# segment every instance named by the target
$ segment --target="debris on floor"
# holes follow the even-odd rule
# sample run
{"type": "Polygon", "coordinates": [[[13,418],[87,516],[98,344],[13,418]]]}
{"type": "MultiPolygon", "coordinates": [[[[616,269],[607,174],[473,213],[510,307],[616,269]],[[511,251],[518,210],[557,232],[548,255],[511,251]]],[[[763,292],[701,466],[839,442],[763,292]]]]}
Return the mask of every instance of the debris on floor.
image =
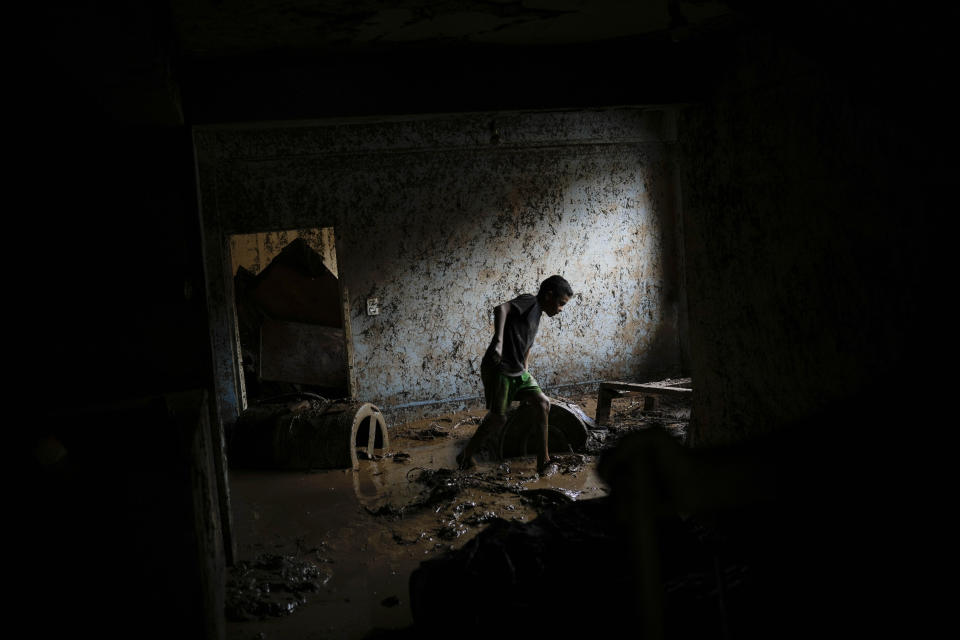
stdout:
{"type": "Polygon", "coordinates": [[[282,403],[265,403],[249,407],[243,412],[227,435],[230,463],[234,468],[287,469],[302,470],[356,468],[358,461],[357,448],[361,449],[367,460],[383,454],[389,447],[389,435],[383,415],[374,404],[349,401],[331,401],[310,396],[306,400],[310,408],[305,408],[302,401],[291,404],[286,396],[282,396],[282,403]]]}
{"type": "Polygon", "coordinates": [[[449,437],[452,433],[442,428],[438,423],[433,423],[429,428],[416,431],[417,432],[408,433],[406,437],[415,440],[432,440],[439,437],[449,437]]]}
{"type": "Polygon", "coordinates": [[[307,601],[306,594],[318,591],[330,578],[332,573],[329,569],[291,555],[277,555],[264,553],[251,561],[240,561],[230,568],[226,589],[226,614],[228,619],[238,621],[257,619],[272,616],[283,616],[291,613],[307,601]]]}
{"type": "MultiPolygon", "coordinates": [[[[601,428],[588,419],[596,393],[570,397],[555,396],[553,406],[564,415],[554,422],[559,427],[565,419],[574,426],[574,438],[550,438],[564,447],[551,451],[554,475],[537,474],[534,449],[501,459],[495,445],[477,456],[478,465],[468,470],[458,470],[455,459],[480,423],[484,411],[473,410],[396,425],[390,429],[391,450],[359,455],[360,463],[356,470],[318,471],[304,477],[249,475],[249,488],[256,487],[258,519],[250,525],[260,531],[278,531],[274,518],[287,512],[301,530],[306,522],[313,523],[307,535],[331,542],[324,550],[337,560],[338,572],[290,623],[320,624],[339,616],[343,623],[395,629],[412,624],[423,601],[405,597],[403,591],[423,558],[439,559],[473,548],[479,536],[504,536],[496,550],[483,550],[469,565],[473,578],[484,584],[485,558],[492,563],[488,570],[512,571],[522,581],[531,576],[558,581],[558,589],[568,587],[571,579],[589,587],[592,601],[602,612],[613,606],[590,581],[581,581],[581,566],[602,560],[616,567],[624,563],[611,543],[602,505],[609,490],[597,471],[598,455],[630,433],[663,426],[680,439],[689,419],[689,408],[671,406],[667,398],[652,412],[626,398],[613,402],[611,425],[601,428]],[[313,501],[307,507],[278,509],[272,487],[282,485],[313,501]],[[350,570],[363,577],[378,572],[376,587],[360,578],[347,579],[350,570]],[[556,540],[546,540],[559,528],[564,530],[556,540]],[[336,513],[325,511],[329,506],[336,497],[336,513]],[[535,569],[543,561],[556,566],[535,569]],[[528,533],[537,532],[532,540],[525,540],[528,533]]],[[[461,592],[447,594],[457,602],[450,615],[462,612],[472,588],[451,582],[461,592]]],[[[521,603],[530,601],[536,590],[527,583],[512,591],[521,603]]],[[[434,575],[422,593],[443,591],[442,582],[433,584],[434,575]]],[[[347,635],[360,638],[372,627],[354,628],[347,635]]],[[[258,623],[243,623],[235,632],[248,633],[258,623]]],[[[553,607],[562,606],[567,597],[558,592],[553,607]]],[[[458,619],[453,628],[462,629],[465,619],[458,619]]]]}
{"type": "MultiPolygon", "coordinates": [[[[431,638],[453,625],[474,630],[479,638],[508,627],[513,635],[536,633],[542,636],[573,637],[595,633],[598,625],[633,621],[638,587],[629,544],[620,536],[615,507],[607,498],[576,502],[551,489],[541,489],[535,495],[544,501],[542,514],[530,523],[493,519],[485,529],[459,549],[425,560],[410,578],[410,594],[414,625],[408,630],[431,638]]],[[[728,541],[729,532],[693,519],[672,518],[657,523],[662,565],[663,609],[670,638],[723,638],[725,625],[734,620],[743,629],[748,607],[756,596],[757,581],[742,553],[728,541]]]]}
{"type": "Polygon", "coordinates": [[[490,493],[520,492],[523,488],[519,485],[512,483],[504,477],[495,474],[467,473],[452,469],[431,469],[415,467],[408,472],[407,476],[410,481],[415,481],[424,487],[418,496],[406,504],[398,506],[386,503],[376,509],[366,508],[371,515],[399,518],[429,508],[439,511],[445,506],[450,507],[461,492],[469,488],[478,488],[490,493]]]}

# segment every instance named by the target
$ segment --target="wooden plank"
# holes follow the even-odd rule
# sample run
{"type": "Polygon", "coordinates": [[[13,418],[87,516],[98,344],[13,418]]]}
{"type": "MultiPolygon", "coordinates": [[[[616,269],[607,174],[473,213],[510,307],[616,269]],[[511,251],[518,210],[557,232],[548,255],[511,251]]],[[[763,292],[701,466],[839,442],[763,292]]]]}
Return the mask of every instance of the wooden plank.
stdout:
{"type": "Polygon", "coordinates": [[[692,389],[683,387],[671,386],[664,386],[653,383],[637,383],[610,381],[601,382],[599,386],[603,389],[614,391],[638,392],[646,394],[655,394],[683,396],[692,393],[692,389]]]}
{"type": "Polygon", "coordinates": [[[639,383],[612,381],[604,381],[599,384],[596,417],[597,424],[604,425],[608,423],[612,399],[637,393],[650,396],[663,395],[678,397],[683,397],[693,392],[691,388],[681,387],[674,385],[689,384],[693,383],[691,378],[682,378],[684,379],[673,380],[668,384],[655,382],[639,383]]]}
{"type": "Polygon", "coordinates": [[[621,395],[618,391],[606,388],[601,384],[598,393],[598,399],[595,420],[598,425],[604,425],[608,423],[612,399],[621,395]]]}

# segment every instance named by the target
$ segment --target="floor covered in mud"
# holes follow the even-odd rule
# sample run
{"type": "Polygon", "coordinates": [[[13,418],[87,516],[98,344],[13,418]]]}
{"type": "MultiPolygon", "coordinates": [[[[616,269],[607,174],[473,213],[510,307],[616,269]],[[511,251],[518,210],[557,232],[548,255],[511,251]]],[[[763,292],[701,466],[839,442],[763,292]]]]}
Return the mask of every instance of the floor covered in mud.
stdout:
{"type": "MultiPolygon", "coordinates": [[[[227,574],[227,640],[353,638],[400,635],[414,623],[410,590],[411,576],[424,561],[446,559],[491,525],[505,527],[530,522],[565,505],[605,497],[607,489],[595,470],[598,455],[628,433],[657,425],[683,440],[690,410],[682,401],[662,401],[656,409],[644,408],[643,397],[614,399],[609,428],[593,431],[584,451],[553,455],[557,470],[548,476],[537,475],[534,455],[498,460],[490,454],[480,455],[475,469],[458,471],[455,459],[474,432],[484,412],[477,409],[390,427],[391,447],[380,456],[360,461],[359,469],[306,472],[231,471],[230,480],[239,559],[227,574]]],[[[590,417],[596,416],[596,392],[559,399],[575,403],[590,417]]]]}

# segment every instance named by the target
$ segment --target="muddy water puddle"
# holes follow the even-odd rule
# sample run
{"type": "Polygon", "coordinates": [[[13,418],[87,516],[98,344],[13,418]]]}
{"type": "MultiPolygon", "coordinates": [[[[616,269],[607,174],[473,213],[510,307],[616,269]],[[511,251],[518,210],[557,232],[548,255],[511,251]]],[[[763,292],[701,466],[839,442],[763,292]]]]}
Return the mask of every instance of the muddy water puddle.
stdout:
{"type": "Polygon", "coordinates": [[[231,471],[231,486],[239,561],[228,573],[228,602],[241,591],[277,601],[284,616],[235,608],[226,628],[228,640],[263,638],[362,638],[373,630],[403,628],[412,624],[408,591],[409,576],[422,560],[461,546],[496,519],[526,522],[536,518],[542,510],[569,500],[584,500],[605,495],[607,490],[595,472],[596,457],[574,453],[555,456],[558,471],[549,477],[538,476],[534,456],[503,461],[479,457],[477,467],[468,471],[457,471],[455,459],[477,427],[480,412],[466,412],[397,426],[391,430],[391,447],[369,460],[361,460],[358,470],[338,470],[302,473],[231,471]],[[259,560],[263,566],[284,566],[311,577],[307,584],[265,580],[253,567],[259,560]]]}

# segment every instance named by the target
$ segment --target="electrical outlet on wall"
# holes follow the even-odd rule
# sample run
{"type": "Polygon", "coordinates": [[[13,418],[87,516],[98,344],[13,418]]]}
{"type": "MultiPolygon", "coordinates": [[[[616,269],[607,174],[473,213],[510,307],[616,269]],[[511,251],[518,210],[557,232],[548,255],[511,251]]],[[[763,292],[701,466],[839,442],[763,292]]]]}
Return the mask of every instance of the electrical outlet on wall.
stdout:
{"type": "Polygon", "coordinates": [[[379,303],[378,298],[367,298],[367,316],[375,316],[379,314],[379,303]]]}

